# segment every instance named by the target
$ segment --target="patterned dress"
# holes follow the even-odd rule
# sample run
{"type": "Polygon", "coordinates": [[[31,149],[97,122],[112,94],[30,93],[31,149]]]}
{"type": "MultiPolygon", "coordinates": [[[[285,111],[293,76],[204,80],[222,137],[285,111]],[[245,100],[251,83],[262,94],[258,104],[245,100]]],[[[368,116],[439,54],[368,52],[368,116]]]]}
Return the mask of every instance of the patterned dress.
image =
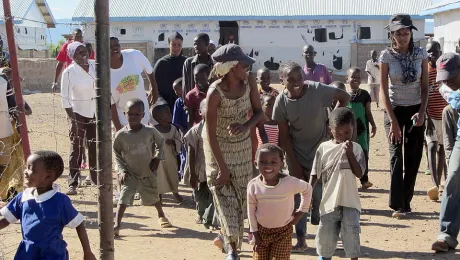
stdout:
{"type": "Polygon", "coordinates": [[[215,87],[220,93],[222,100],[220,105],[217,109],[217,126],[216,133],[218,142],[225,162],[228,168],[230,175],[231,183],[229,187],[225,186],[221,188],[214,186],[219,173],[219,168],[211,150],[207,134],[207,129],[204,127],[202,134],[203,140],[203,146],[205,157],[207,178],[209,187],[212,194],[217,214],[222,228],[222,232],[226,244],[232,243],[236,243],[237,247],[241,248],[244,229],[244,213],[247,209],[246,203],[247,191],[247,186],[252,176],[253,166],[251,159],[252,149],[250,135],[250,130],[243,134],[230,136],[227,128],[232,124],[237,123],[244,124],[247,120],[247,113],[251,109],[250,94],[250,87],[246,82],[246,90],[244,95],[237,99],[233,100],[226,98],[219,86],[215,87]]]}

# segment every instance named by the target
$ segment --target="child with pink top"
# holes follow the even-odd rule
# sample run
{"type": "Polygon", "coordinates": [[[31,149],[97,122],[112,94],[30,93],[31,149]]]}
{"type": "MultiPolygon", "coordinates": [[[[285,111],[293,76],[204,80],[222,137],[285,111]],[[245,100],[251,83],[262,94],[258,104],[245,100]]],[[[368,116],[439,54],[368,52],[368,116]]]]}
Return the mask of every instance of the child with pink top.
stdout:
{"type": "Polygon", "coordinates": [[[254,238],[253,259],[257,260],[268,259],[290,259],[291,248],[292,225],[295,225],[309,209],[312,195],[312,188],[310,184],[297,178],[280,173],[284,163],[284,153],[281,148],[273,144],[264,144],[257,150],[255,163],[258,168],[260,175],[249,182],[247,191],[248,211],[248,215],[250,226],[250,230],[253,234],[254,238]],[[298,209],[294,209],[294,194],[301,194],[301,202],[298,209]]]}

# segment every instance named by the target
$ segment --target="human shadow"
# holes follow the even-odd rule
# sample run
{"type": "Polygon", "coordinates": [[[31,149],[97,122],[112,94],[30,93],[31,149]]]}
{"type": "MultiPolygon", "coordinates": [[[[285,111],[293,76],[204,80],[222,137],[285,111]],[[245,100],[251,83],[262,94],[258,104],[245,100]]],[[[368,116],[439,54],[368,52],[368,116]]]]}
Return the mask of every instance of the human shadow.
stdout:
{"type": "MultiPolygon", "coordinates": [[[[413,212],[409,214],[407,214],[404,218],[404,219],[413,220],[423,220],[438,219],[439,217],[439,213],[427,212],[413,212]]],[[[381,216],[391,217],[393,212],[393,210],[389,209],[384,210],[378,209],[363,209],[362,211],[362,215],[381,216]]]]}
{"type": "Polygon", "coordinates": [[[164,230],[166,230],[170,231],[168,233],[162,232],[161,233],[149,234],[139,235],[142,237],[151,237],[164,238],[173,239],[177,238],[184,239],[198,239],[202,240],[211,241],[216,237],[216,234],[208,231],[209,232],[203,232],[195,230],[182,227],[177,227],[175,226],[164,230]]]}
{"type": "MultiPolygon", "coordinates": [[[[393,259],[397,258],[400,259],[408,259],[427,260],[456,259],[460,258],[457,254],[460,250],[453,250],[446,253],[422,252],[401,252],[386,250],[382,250],[374,248],[367,247],[365,246],[361,246],[361,253],[364,257],[372,259],[393,259]]],[[[341,252],[337,255],[345,256],[345,252],[341,252]]]]}
{"type": "Polygon", "coordinates": [[[388,224],[372,222],[360,222],[360,225],[363,226],[376,226],[386,228],[409,228],[411,227],[407,225],[397,224],[388,224]]]}

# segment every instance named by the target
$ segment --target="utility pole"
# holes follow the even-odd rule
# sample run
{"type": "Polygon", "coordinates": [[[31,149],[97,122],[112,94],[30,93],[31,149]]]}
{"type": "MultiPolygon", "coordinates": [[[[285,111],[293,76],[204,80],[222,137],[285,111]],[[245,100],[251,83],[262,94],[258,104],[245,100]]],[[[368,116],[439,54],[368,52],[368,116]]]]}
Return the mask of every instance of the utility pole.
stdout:
{"type": "Polygon", "coordinates": [[[13,84],[16,102],[18,107],[21,109],[19,114],[20,132],[21,140],[24,154],[26,160],[30,154],[30,147],[26,119],[25,115],[23,111],[24,107],[24,103],[22,95],[21,85],[18,66],[18,62],[16,48],[15,37],[13,27],[13,18],[11,12],[10,0],[3,0],[4,16],[7,36],[8,46],[9,51],[12,70],[13,84]]]}
{"type": "Polygon", "coordinates": [[[109,0],[95,0],[95,20],[96,28],[95,32],[96,44],[96,114],[97,128],[96,132],[97,152],[97,168],[98,176],[97,180],[98,190],[98,218],[100,237],[100,260],[114,260],[114,231],[113,208],[112,159],[111,120],[111,101],[110,78],[110,56],[109,23],[109,0]]]}

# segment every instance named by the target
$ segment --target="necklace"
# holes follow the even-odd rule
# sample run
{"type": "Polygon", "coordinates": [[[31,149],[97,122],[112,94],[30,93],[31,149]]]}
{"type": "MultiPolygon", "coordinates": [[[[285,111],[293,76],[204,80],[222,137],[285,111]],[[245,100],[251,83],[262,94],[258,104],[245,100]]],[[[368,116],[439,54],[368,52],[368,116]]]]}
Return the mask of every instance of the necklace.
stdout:
{"type": "Polygon", "coordinates": [[[350,93],[351,97],[350,101],[353,101],[356,97],[360,95],[361,91],[361,89],[358,89],[356,92],[352,91],[350,93]]]}

